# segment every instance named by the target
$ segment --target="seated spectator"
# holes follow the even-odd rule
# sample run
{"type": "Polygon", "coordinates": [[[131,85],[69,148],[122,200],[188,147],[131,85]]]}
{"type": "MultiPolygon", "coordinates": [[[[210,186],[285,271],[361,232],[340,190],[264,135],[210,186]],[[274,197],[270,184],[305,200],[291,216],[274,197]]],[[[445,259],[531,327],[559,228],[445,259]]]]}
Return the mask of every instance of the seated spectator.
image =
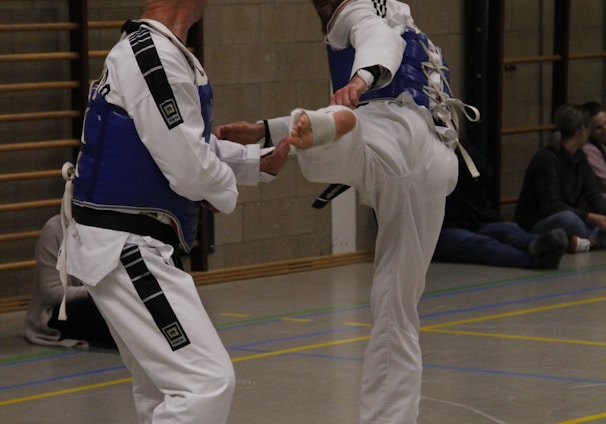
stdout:
{"type": "Polygon", "coordinates": [[[593,249],[606,247],[606,201],[602,194],[582,148],[587,141],[589,133],[589,114],[582,106],[567,104],[558,108],[554,118],[556,130],[551,135],[549,145],[534,155],[527,169],[515,213],[514,219],[520,226],[528,231],[544,234],[555,228],[563,228],[570,237],[569,252],[583,252],[593,249]]]}
{"type": "Polygon", "coordinates": [[[472,144],[463,140],[462,144],[469,153],[480,173],[479,178],[473,178],[458,149],[457,154],[459,161],[459,178],[455,190],[446,198],[446,207],[444,220],[433,259],[437,261],[446,262],[472,263],[505,267],[554,269],[558,267],[567,247],[568,241],[566,233],[560,229],[555,229],[541,236],[527,232],[513,222],[502,220],[497,209],[492,203],[489,196],[492,178],[492,170],[489,163],[472,144]]]}
{"type": "Polygon", "coordinates": [[[27,312],[23,330],[23,335],[27,341],[33,344],[49,346],[76,347],[86,347],[90,344],[102,347],[116,347],[105,322],[85,288],[73,278],[69,280],[66,292],[66,301],[67,321],[58,321],[58,311],[64,295],[64,290],[56,267],[59,247],[63,236],[60,215],[55,215],[48,220],[44,226],[36,246],[35,254],[36,262],[33,281],[31,302],[27,312]]]}
{"type": "Polygon", "coordinates": [[[583,104],[583,106],[589,113],[591,118],[589,126],[589,138],[587,143],[583,146],[583,150],[587,157],[588,162],[594,173],[603,196],[606,197],[606,112],[600,103],[593,101],[583,104]]]}

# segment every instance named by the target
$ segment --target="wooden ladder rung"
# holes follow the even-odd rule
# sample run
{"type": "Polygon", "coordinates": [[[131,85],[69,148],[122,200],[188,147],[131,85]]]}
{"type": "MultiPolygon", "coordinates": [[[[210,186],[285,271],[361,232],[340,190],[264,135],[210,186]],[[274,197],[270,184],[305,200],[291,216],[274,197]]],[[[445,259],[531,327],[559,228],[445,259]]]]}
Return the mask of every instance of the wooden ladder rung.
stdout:
{"type": "Polygon", "coordinates": [[[0,298],[0,313],[15,312],[25,310],[28,308],[31,301],[31,295],[20,295],[18,296],[12,296],[8,297],[0,298]]]}
{"type": "Polygon", "coordinates": [[[30,61],[57,60],[74,60],[80,57],[79,53],[75,52],[52,52],[46,53],[39,52],[35,53],[26,53],[4,54],[0,55],[0,62],[7,62],[30,61]]]}
{"type": "Polygon", "coordinates": [[[62,140],[53,140],[43,141],[27,142],[4,144],[0,145],[0,153],[5,152],[10,152],[28,150],[32,150],[52,148],[67,147],[75,147],[79,146],[80,142],[78,139],[64,139],[62,140]]]}
{"type": "Polygon", "coordinates": [[[16,173],[6,174],[0,174],[0,182],[11,182],[18,181],[35,179],[54,178],[62,178],[61,170],[58,169],[54,170],[36,171],[16,173]]]}
{"type": "MultiPolygon", "coordinates": [[[[73,31],[79,29],[79,24],[74,22],[47,22],[45,23],[27,23],[5,24],[0,24],[0,32],[18,32],[41,31],[73,31]]],[[[104,29],[119,28],[123,25],[124,21],[88,21],[88,29],[104,29]]]]}
{"type": "Polygon", "coordinates": [[[14,233],[0,234],[0,242],[16,241],[20,240],[33,239],[38,239],[41,233],[41,230],[34,230],[32,231],[18,232],[14,233]]]}
{"type": "Polygon", "coordinates": [[[552,124],[546,124],[544,125],[537,125],[521,127],[516,127],[502,128],[501,133],[503,135],[511,135],[529,133],[538,132],[551,131],[556,127],[552,124]]]}
{"type": "Polygon", "coordinates": [[[0,84],[0,92],[9,91],[27,91],[40,90],[63,89],[75,89],[79,87],[79,81],[50,81],[48,82],[41,82],[19,83],[12,83],[0,84]]]}
{"type": "Polygon", "coordinates": [[[32,112],[25,113],[9,114],[0,115],[0,122],[11,122],[33,120],[58,119],[73,118],[77,118],[81,116],[80,111],[76,110],[65,110],[61,111],[32,112]]]}
{"type": "Polygon", "coordinates": [[[5,263],[0,263],[0,272],[5,271],[12,271],[21,269],[32,268],[35,266],[36,262],[35,260],[24,260],[26,261],[21,261],[5,263]]]}
{"type": "Polygon", "coordinates": [[[15,211],[38,208],[53,207],[59,207],[61,204],[61,199],[46,199],[48,200],[43,200],[24,202],[4,204],[0,204],[0,212],[15,211]]]}

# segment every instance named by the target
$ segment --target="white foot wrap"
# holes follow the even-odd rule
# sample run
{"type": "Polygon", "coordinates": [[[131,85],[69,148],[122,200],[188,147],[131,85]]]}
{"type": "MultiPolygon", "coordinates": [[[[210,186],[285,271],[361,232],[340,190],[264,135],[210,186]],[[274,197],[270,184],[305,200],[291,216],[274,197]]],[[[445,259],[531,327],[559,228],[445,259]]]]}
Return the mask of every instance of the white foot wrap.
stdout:
{"type": "Polygon", "coordinates": [[[334,120],[332,114],[324,112],[313,111],[301,109],[294,109],[291,114],[291,123],[290,128],[292,129],[294,122],[298,119],[301,114],[305,113],[309,118],[313,139],[312,146],[319,146],[334,142],[336,139],[336,125],[334,120]]]}

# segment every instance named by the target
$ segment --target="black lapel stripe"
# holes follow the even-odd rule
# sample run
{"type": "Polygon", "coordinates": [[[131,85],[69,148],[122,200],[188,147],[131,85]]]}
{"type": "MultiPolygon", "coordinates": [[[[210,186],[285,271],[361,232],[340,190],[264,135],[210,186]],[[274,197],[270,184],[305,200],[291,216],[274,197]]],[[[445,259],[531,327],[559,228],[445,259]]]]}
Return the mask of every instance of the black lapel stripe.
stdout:
{"type": "Polygon", "coordinates": [[[176,127],[183,122],[175,97],[152,39],[150,32],[147,28],[140,26],[138,30],[132,33],[128,36],[132,50],[135,55],[139,67],[163,119],[169,129],[176,127]]]}

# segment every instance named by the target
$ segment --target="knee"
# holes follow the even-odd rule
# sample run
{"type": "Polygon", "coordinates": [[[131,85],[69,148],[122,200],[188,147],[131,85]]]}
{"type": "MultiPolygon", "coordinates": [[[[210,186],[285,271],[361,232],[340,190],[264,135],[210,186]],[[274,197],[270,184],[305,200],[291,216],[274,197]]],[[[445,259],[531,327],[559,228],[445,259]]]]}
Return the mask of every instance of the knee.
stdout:
{"type": "Polygon", "coordinates": [[[579,221],[580,219],[578,215],[572,211],[566,210],[567,211],[562,211],[554,215],[554,217],[556,217],[564,222],[570,222],[579,221]]]}
{"type": "Polygon", "coordinates": [[[221,370],[217,374],[213,380],[213,385],[218,397],[231,398],[235,389],[236,382],[235,373],[232,363],[229,361],[222,366],[221,370]]]}
{"type": "Polygon", "coordinates": [[[230,399],[234,391],[236,382],[234,368],[228,356],[225,360],[217,361],[211,366],[208,364],[199,364],[199,367],[193,372],[189,373],[192,384],[188,390],[195,395],[210,396],[219,399],[230,399]]]}
{"type": "Polygon", "coordinates": [[[230,396],[231,397],[235,389],[236,382],[235,373],[233,366],[230,361],[229,366],[225,371],[224,381],[225,383],[224,388],[225,386],[224,392],[230,396]]]}
{"type": "Polygon", "coordinates": [[[568,233],[577,235],[582,237],[586,237],[588,232],[586,224],[583,221],[577,214],[571,211],[563,211],[554,215],[559,226],[564,229],[568,233]]]}

